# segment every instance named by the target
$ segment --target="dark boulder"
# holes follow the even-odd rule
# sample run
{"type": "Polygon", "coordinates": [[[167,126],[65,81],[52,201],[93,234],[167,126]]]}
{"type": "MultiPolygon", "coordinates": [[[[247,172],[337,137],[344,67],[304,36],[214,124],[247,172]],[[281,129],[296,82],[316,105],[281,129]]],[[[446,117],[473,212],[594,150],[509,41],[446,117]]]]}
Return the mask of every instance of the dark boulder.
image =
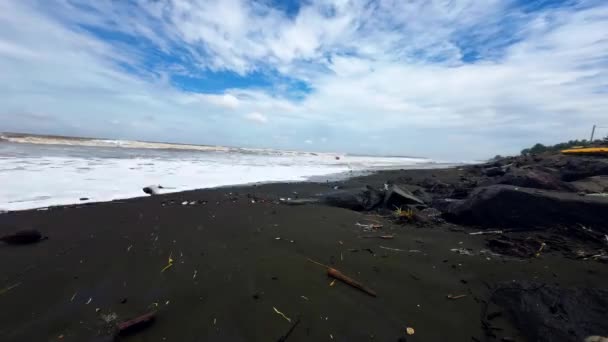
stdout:
{"type": "Polygon", "coordinates": [[[482,172],[484,173],[483,174],[489,177],[501,176],[505,174],[506,172],[504,168],[503,167],[495,166],[493,167],[485,168],[482,172]]]}
{"type": "Polygon", "coordinates": [[[608,176],[594,176],[596,177],[591,177],[579,180],[571,183],[571,184],[577,191],[587,193],[608,193],[608,176]]]}
{"type": "Polygon", "coordinates": [[[497,183],[522,187],[551,190],[568,191],[573,191],[575,190],[573,186],[561,180],[557,177],[550,173],[537,169],[512,168],[509,172],[496,181],[497,183]]]}
{"type": "Polygon", "coordinates": [[[589,336],[608,333],[608,321],[605,316],[608,305],[608,290],[599,288],[564,288],[545,284],[518,282],[511,282],[500,284],[493,292],[490,298],[491,302],[503,308],[506,317],[511,320],[528,341],[548,342],[553,341],[584,341],[589,336]]]}
{"type": "Polygon", "coordinates": [[[384,193],[380,192],[369,186],[364,187],[366,188],[359,189],[339,190],[325,194],[321,196],[321,201],[327,205],[359,211],[366,211],[374,209],[383,202],[384,197],[384,193]]]}
{"type": "Polygon", "coordinates": [[[560,169],[561,178],[565,181],[574,181],[589,177],[604,175],[608,175],[608,158],[594,157],[573,157],[567,161],[565,166],[560,169]]]}
{"type": "Polygon", "coordinates": [[[0,241],[2,241],[8,244],[29,244],[38,242],[44,239],[44,238],[40,232],[36,230],[21,230],[14,233],[6,235],[0,237],[0,241]]]}
{"type": "Polygon", "coordinates": [[[580,196],[573,193],[557,192],[504,185],[493,185],[475,189],[466,200],[452,202],[444,213],[444,217],[451,222],[486,227],[499,227],[521,229],[540,227],[563,226],[577,224],[581,224],[589,228],[596,228],[603,231],[608,231],[608,198],[597,196],[580,196]]]}

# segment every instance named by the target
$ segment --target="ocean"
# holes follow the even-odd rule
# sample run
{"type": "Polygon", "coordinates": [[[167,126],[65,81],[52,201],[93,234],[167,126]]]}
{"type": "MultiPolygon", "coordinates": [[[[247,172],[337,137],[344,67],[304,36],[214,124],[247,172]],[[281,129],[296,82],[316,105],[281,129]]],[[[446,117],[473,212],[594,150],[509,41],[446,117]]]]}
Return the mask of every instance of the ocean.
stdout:
{"type": "Polygon", "coordinates": [[[398,157],[357,156],[328,153],[301,152],[264,149],[244,149],[223,147],[150,143],[132,141],[34,137],[9,138],[0,136],[0,174],[0,211],[12,211],[88,202],[95,202],[146,196],[141,188],[151,185],[162,185],[164,192],[169,192],[263,182],[275,182],[337,179],[383,169],[429,168],[447,165],[426,158],[398,157]]]}

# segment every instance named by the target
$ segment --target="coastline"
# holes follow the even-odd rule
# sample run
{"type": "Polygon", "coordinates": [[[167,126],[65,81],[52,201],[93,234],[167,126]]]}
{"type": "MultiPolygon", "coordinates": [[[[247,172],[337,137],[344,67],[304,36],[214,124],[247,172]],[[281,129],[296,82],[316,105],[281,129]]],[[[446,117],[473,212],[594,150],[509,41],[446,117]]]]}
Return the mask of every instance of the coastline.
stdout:
{"type": "MultiPolygon", "coordinates": [[[[334,182],[299,182],[259,184],[187,191],[140,198],[13,212],[0,215],[1,231],[27,228],[40,230],[48,239],[35,244],[22,246],[0,245],[0,305],[9,309],[0,312],[0,335],[6,341],[40,340],[71,341],[108,340],[116,323],[156,309],[158,317],[152,326],[124,340],[229,341],[258,341],[279,340],[299,317],[301,322],[289,337],[289,341],[380,341],[491,340],[484,325],[488,308],[494,288],[503,282],[527,281],[562,287],[608,287],[608,273],[602,263],[565,258],[558,250],[549,249],[539,258],[526,259],[497,255],[487,251],[486,235],[469,235],[479,229],[446,222],[428,224],[397,222],[382,212],[349,210],[321,204],[293,206],[281,204],[280,197],[306,198],[335,189],[356,189],[366,186],[380,189],[386,182],[417,184],[429,178],[454,185],[476,170],[475,166],[443,169],[382,171],[334,182]],[[378,292],[376,299],[340,282],[332,284],[323,267],[307,262],[308,258],[335,268],[378,292]],[[370,234],[356,224],[382,224],[379,233],[395,236],[389,240],[363,238],[370,234]],[[472,256],[451,251],[470,249],[472,256]],[[406,335],[406,327],[415,328],[415,335],[406,335]],[[278,315],[273,308],[285,314],[292,322],[278,315]],[[453,301],[446,296],[466,296],[453,301]],[[170,257],[173,265],[164,271],[170,257]]],[[[490,322],[498,341],[502,336],[524,341],[530,332],[517,327],[503,308],[503,314],[490,322]]]]}

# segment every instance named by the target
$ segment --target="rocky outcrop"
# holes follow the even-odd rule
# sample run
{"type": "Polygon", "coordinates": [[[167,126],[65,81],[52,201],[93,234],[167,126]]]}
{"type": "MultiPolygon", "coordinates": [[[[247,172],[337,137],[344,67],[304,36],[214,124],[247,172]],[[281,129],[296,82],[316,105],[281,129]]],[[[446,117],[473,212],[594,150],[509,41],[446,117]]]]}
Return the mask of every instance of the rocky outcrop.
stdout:
{"type": "Polygon", "coordinates": [[[417,197],[405,188],[398,185],[391,185],[389,189],[384,198],[384,206],[390,209],[393,208],[399,208],[408,205],[424,205],[424,201],[417,197]]]}
{"type": "Polygon", "coordinates": [[[508,185],[493,185],[475,189],[466,200],[452,202],[448,207],[444,215],[447,220],[457,223],[487,227],[500,227],[518,229],[559,226],[581,224],[589,228],[593,227],[604,232],[608,231],[608,198],[596,196],[581,196],[573,193],[557,192],[519,187],[508,185]]]}
{"type": "Polygon", "coordinates": [[[509,172],[497,180],[497,184],[502,184],[523,187],[549,190],[566,191],[574,191],[575,189],[573,186],[561,180],[556,176],[548,172],[537,169],[512,168],[509,172]]]}
{"type": "Polygon", "coordinates": [[[502,308],[507,316],[525,336],[526,340],[543,342],[556,341],[586,341],[590,335],[605,334],[608,330],[608,321],[605,316],[608,300],[608,290],[600,288],[563,288],[541,283],[511,282],[500,284],[493,292],[490,300],[502,308]]]}
{"type": "Polygon", "coordinates": [[[567,181],[576,181],[584,178],[603,175],[608,175],[608,158],[592,157],[571,157],[560,170],[562,180],[567,181]]]}
{"type": "Polygon", "coordinates": [[[580,192],[589,193],[608,193],[608,176],[594,176],[596,177],[591,177],[579,180],[571,183],[575,190],[580,192]]]}
{"type": "Polygon", "coordinates": [[[384,198],[384,193],[380,192],[369,186],[361,189],[338,190],[322,195],[320,201],[328,205],[358,211],[365,211],[374,209],[382,203],[384,198]]]}

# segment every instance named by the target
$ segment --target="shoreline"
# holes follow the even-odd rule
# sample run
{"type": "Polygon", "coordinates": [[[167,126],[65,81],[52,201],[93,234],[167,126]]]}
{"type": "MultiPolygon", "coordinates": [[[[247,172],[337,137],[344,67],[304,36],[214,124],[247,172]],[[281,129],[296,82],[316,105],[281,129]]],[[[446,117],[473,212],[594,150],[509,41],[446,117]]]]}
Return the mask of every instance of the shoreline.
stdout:
{"type": "MultiPolygon", "coordinates": [[[[285,205],[280,197],[307,198],[336,191],[358,191],[363,188],[382,189],[385,184],[407,184],[409,190],[426,189],[429,203],[458,194],[459,185],[490,179],[480,174],[489,166],[475,165],[444,169],[382,171],[330,183],[308,182],[257,184],[178,192],[140,198],[13,212],[0,215],[0,232],[34,228],[49,238],[32,245],[0,245],[0,305],[8,310],[0,311],[0,335],[6,341],[110,341],[116,324],[153,310],[158,313],[155,324],[123,340],[216,341],[258,341],[279,340],[299,317],[301,323],[294,329],[288,341],[394,341],[406,339],[410,341],[500,341],[501,337],[525,341],[537,334],[533,326],[523,326],[513,318],[517,308],[495,296],[504,284],[538,284],[555,289],[588,288],[608,288],[608,273],[602,262],[567,257],[555,244],[558,236],[548,231],[510,231],[497,236],[511,240],[537,238],[548,242],[537,258],[498,254],[487,245],[496,235],[470,235],[486,228],[440,221],[403,221],[394,218],[393,209],[355,211],[325,204],[285,205]],[[322,267],[309,262],[308,258],[332,267],[377,292],[374,298],[341,282],[333,283],[322,267]],[[382,225],[380,229],[368,231],[367,225],[382,225]],[[406,334],[407,326],[415,329],[415,335],[406,334]],[[368,236],[392,236],[388,240],[368,236]]],[[[579,308],[599,335],[606,333],[590,311],[579,308]]],[[[543,342],[557,336],[547,332],[543,342]]],[[[571,307],[564,301],[564,311],[571,307]]],[[[562,295],[563,299],[578,297],[562,295]]]]}
{"type": "MultiPolygon", "coordinates": [[[[280,180],[276,181],[266,181],[243,183],[231,184],[208,187],[188,189],[184,189],[175,191],[164,192],[154,196],[180,193],[184,192],[223,188],[256,186],[268,184],[282,184],[305,183],[317,183],[340,182],[347,181],[348,179],[369,176],[377,173],[406,170],[419,170],[440,169],[456,167],[465,164],[445,163],[429,163],[427,168],[418,168],[422,165],[412,165],[412,169],[406,168],[399,168],[375,169],[348,171],[339,172],[316,176],[307,176],[307,179],[303,180],[284,181],[280,180]]],[[[107,200],[82,200],[74,202],[13,210],[5,210],[0,204],[0,215],[6,213],[33,210],[46,210],[59,207],[71,207],[83,205],[91,205],[101,203],[119,201],[149,197],[146,193],[139,196],[123,197],[107,200]]],[[[11,205],[11,202],[6,203],[11,205]]],[[[170,187],[165,189],[171,189],[170,187]]]]}

